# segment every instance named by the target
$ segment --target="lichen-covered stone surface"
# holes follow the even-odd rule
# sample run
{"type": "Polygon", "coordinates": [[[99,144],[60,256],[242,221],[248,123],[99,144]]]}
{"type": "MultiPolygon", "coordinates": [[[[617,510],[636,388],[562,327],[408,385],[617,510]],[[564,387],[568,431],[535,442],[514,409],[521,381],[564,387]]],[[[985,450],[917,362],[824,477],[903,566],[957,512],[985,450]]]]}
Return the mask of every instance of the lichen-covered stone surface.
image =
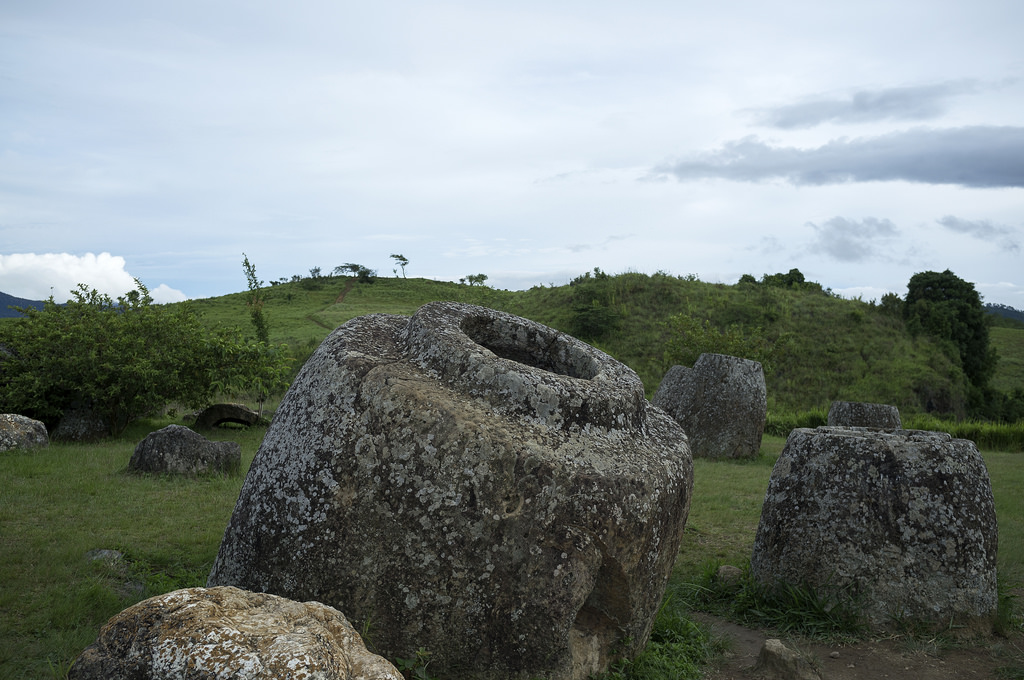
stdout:
{"type": "Polygon", "coordinates": [[[410,317],[377,314],[351,320],[331,334],[307,362],[281,404],[250,469],[209,579],[209,585],[225,584],[329,603],[370,629],[374,648],[389,658],[410,658],[420,646],[431,652],[430,671],[440,678],[584,678],[605,668],[614,654],[632,655],[645,644],[679,546],[692,488],[692,463],[683,431],[671,418],[647,403],[640,378],[621,363],[572,337],[524,319],[485,308],[453,303],[430,303],[410,317]]]}
{"type": "Polygon", "coordinates": [[[186,427],[172,424],[149,434],[136,447],[128,465],[129,471],[191,475],[220,472],[225,473],[239,472],[241,449],[237,442],[214,442],[186,427]]]}
{"type": "Polygon", "coordinates": [[[681,424],[689,439],[691,451],[694,456],[708,458],[756,458],[759,452],[767,415],[767,395],[763,369],[759,362],[726,355],[705,353],[699,356],[693,367],[673,366],[664,376],[652,401],[654,405],[664,410],[681,424]]]}
{"type": "Polygon", "coordinates": [[[259,680],[282,677],[291,680],[402,680],[402,674],[386,660],[368,651],[359,635],[340,612],[318,602],[299,603],[284,598],[227,587],[182,589],[135,604],[106,622],[96,642],[81,653],[69,672],[69,680],[259,680]]]}
{"type": "Polygon", "coordinates": [[[99,441],[110,435],[110,424],[101,416],[90,408],[80,407],[72,407],[65,410],[57,426],[50,435],[54,441],[83,443],[99,441]]]}
{"type": "Polygon", "coordinates": [[[863,427],[886,429],[902,429],[902,424],[898,409],[892,405],[861,402],[835,401],[831,403],[826,423],[830,426],[863,427]]]}
{"type": "Polygon", "coordinates": [[[823,591],[842,589],[859,596],[869,623],[881,629],[902,618],[944,626],[953,621],[982,626],[997,606],[996,576],[997,524],[989,475],[974,442],[952,438],[946,433],[904,430],[890,431],[840,427],[793,430],[773,470],[765,498],[751,561],[751,575],[765,584],[811,585],[823,591]]]}
{"type": "Polygon", "coordinates": [[[0,414],[0,453],[11,450],[41,448],[49,445],[49,439],[45,425],[41,422],[18,414],[0,414]]]}

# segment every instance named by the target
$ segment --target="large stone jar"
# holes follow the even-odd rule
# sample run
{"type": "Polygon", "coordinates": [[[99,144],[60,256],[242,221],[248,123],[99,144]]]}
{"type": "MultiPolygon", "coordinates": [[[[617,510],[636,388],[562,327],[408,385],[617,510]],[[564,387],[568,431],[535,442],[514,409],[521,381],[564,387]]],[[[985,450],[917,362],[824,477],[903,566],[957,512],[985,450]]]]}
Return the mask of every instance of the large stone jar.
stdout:
{"type": "Polygon", "coordinates": [[[561,332],[505,313],[465,304],[431,303],[412,316],[374,315],[354,319],[333,332],[305,365],[278,410],[248,474],[209,579],[209,585],[229,585],[333,605],[366,629],[373,648],[389,658],[412,656],[420,646],[431,652],[431,671],[444,678],[583,678],[605,669],[616,654],[631,656],[645,645],[685,528],[692,485],[692,462],[683,431],[670,417],[649,405],[637,375],[607,355],[561,332]]]}
{"type": "Polygon", "coordinates": [[[761,583],[813,586],[824,595],[852,596],[874,628],[887,628],[900,618],[943,627],[951,622],[984,627],[997,605],[996,573],[997,525],[990,481],[985,464],[974,443],[937,432],[838,427],[793,430],[771,474],[753,549],[750,574],[761,583]]]}
{"type": "Polygon", "coordinates": [[[682,426],[688,437],[692,454],[697,457],[717,459],[721,458],[752,459],[758,457],[766,422],[767,410],[767,394],[763,368],[759,362],[722,354],[702,353],[691,368],[678,365],[671,367],[662,380],[651,403],[666,411],[682,426]]]}

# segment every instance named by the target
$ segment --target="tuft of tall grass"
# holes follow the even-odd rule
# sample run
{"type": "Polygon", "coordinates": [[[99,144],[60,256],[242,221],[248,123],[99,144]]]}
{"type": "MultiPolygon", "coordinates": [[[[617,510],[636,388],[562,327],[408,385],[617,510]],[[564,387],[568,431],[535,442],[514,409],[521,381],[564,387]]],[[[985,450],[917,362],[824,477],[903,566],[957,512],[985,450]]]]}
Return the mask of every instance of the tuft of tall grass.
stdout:
{"type": "Polygon", "coordinates": [[[642,652],[630,660],[624,659],[616,662],[610,672],[600,677],[604,680],[697,680],[703,676],[703,671],[710,661],[725,651],[725,642],[712,634],[709,627],[690,618],[688,603],[680,595],[678,584],[670,584],[654,623],[648,643],[642,652]]]}

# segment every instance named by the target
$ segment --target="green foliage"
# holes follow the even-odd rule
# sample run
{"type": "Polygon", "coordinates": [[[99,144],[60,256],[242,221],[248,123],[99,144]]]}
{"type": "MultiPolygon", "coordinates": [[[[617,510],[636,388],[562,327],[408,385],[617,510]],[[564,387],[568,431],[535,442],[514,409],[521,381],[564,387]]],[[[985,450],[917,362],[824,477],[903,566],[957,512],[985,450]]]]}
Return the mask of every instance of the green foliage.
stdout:
{"type": "Polygon", "coordinates": [[[355,276],[359,283],[374,283],[377,272],[376,271],[358,263],[347,263],[334,268],[335,275],[342,275],[346,272],[355,276]]]}
{"type": "Polygon", "coordinates": [[[0,566],[0,678],[49,678],[50,669],[64,669],[96,638],[102,625],[121,610],[147,597],[205,582],[248,468],[265,428],[218,430],[207,435],[217,440],[237,441],[242,447],[242,476],[214,475],[194,478],[124,474],[136,444],[150,432],[171,422],[140,420],[130,425],[120,437],[89,445],[53,443],[44,450],[0,455],[0,531],[5,554],[0,566]],[[117,563],[90,559],[88,552],[98,549],[119,550],[126,559],[117,563]]]}
{"type": "Polygon", "coordinates": [[[263,282],[258,279],[254,266],[250,262],[247,256],[243,252],[243,268],[246,276],[248,288],[248,295],[246,301],[246,305],[249,311],[251,321],[255,331],[256,337],[260,342],[269,343],[269,333],[268,322],[264,313],[265,295],[262,289],[263,282]]]}
{"type": "Polygon", "coordinates": [[[996,351],[999,358],[995,374],[988,384],[992,388],[1005,393],[1010,393],[1016,390],[1024,390],[1024,329],[1001,327],[990,327],[989,331],[991,344],[996,351]]]}
{"type": "Polygon", "coordinates": [[[723,328],[716,328],[709,319],[701,320],[690,312],[671,316],[667,322],[671,335],[665,347],[665,361],[692,367],[701,354],[710,353],[723,354],[760,362],[765,375],[769,376],[774,366],[775,356],[783,350],[788,337],[781,337],[771,341],[760,326],[745,328],[736,322],[723,328]]]}
{"type": "Polygon", "coordinates": [[[261,343],[246,343],[234,332],[206,329],[189,304],[154,305],[146,287],[136,281],[137,288],[116,300],[80,285],[67,305],[57,305],[51,296],[42,310],[24,310],[24,316],[0,328],[0,342],[7,350],[0,361],[0,409],[24,414],[54,425],[67,407],[88,407],[105,419],[110,434],[116,435],[137,418],[154,413],[171,402],[195,409],[208,404],[217,390],[230,392],[252,387],[266,391],[280,388],[285,370],[280,356],[261,343]]]}
{"type": "MultiPolygon", "coordinates": [[[[610,275],[598,270],[582,275],[566,286],[538,286],[522,292],[414,278],[381,277],[374,286],[352,286],[349,278],[321,277],[321,289],[306,291],[294,282],[277,285],[265,304],[276,322],[270,332],[272,343],[287,342],[295,369],[331,330],[351,318],[370,313],[412,314],[420,305],[439,299],[479,304],[523,316],[584,339],[632,367],[641,378],[650,397],[675,359],[666,351],[674,339],[667,319],[687,312],[721,335],[731,328],[750,338],[760,329],[765,343],[776,347],[767,381],[770,419],[826,409],[835,400],[880,402],[897,406],[902,414],[929,413],[956,418],[967,417],[969,405],[989,396],[973,393],[959,362],[943,351],[941,342],[927,334],[909,335],[898,296],[884,297],[880,304],[825,295],[818,284],[806,281],[798,287],[764,285],[748,276],[738,285],[704,283],[692,276],[628,273],[610,275]]],[[[192,303],[209,325],[229,327],[249,323],[237,294],[192,303]]],[[[1020,344],[998,345],[1001,358],[991,385],[1008,395],[1024,381],[1003,381],[1004,372],[1024,363],[1024,335],[1020,344]]],[[[994,344],[1000,330],[1018,333],[1010,329],[991,329],[994,344]]],[[[997,405],[999,413],[1012,413],[1003,405],[997,405]]]]}
{"type": "Polygon", "coordinates": [[[848,589],[840,588],[816,588],[808,585],[778,584],[771,586],[759,583],[750,577],[749,571],[745,571],[738,591],[730,595],[729,606],[734,616],[752,627],[767,628],[789,634],[793,633],[812,638],[832,639],[845,637],[854,638],[864,633],[866,626],[862,613],[863,607],[857,596],[848,589]]]}
{"type": "MultiPolygon", "coordinates": [[[[823,291],[821,285],[816,282],[806,280],[805,277],[798,269],[794,268],[787,273],[763,274],[760,284],[767,286],[797,290],[802,290],[821,293],[823,291]]],[[[743,282],[751,282],[754,278],[749,275],[744,275],[740,281],[743,282]]]]}
{"type": "Polygon", "coordinates": [[[618,329],[621,317],[611,306],[614,299],[614,293],[609,284],[611,278],[596,267],[591,278],[590,271],[570,282],[572,319],[570,323],[570,332],[575,336],[589,342],[599,341],[611,333],[618,329]]]}
{"type": "Polygon", "coordinates": [[[948,269],[941,273],[930,271],[915,274],[910,278],[904,309],[904,315],[911,333],[924,332],[940,341],[952,359],[958,359],[967,378],[975,387],[984,388],[995,370],[997,359],[994,349],[990,347],[988,329],[980,296],[974,289],[974,285],[959,278],[948,269]]]}
{"type": "Polygon", "coordinates": [[[211,369],[205,330],[187,305],[168,307],[154,305],[146,288],[137,281],[137,289],[115,300],[81,285],[71,293],[73,297],[66,305],[57,305],[51,296],[42,310],[24,310],[25,316],[4,327],[1,343],[11,351],[0,364],[0,380],[4,385],[0,406],[10,412],[23,413],[51,423],[68,407],[79,405],[89,407],[104,417],[112,434],[120,432],[131,420],[154,411],[173,401],[189,406],[201,406],[211,394],[208,376],[211,369]]]}
{"type": "Polygon", "coordinates": [[[395,667],[409,680],[437,680],[427,670],[430,660],[431,652],[422,647],[420,647],[412,658],[395,658],[395,667]]]}
{"type": "Polygon", "coordinates": [[[622,659],[615,663],[610,672],[602,676],[603,680],[696,680],[702,677],[704,667],[717,655],[724,651],[724,642],[713,637],[707,626],[697,623],[690,618],[688,604],[679,596],[676,586],[670,584],[657,615],[646,647],[632,659],[622,659]]]}
{"type": "Polygon", "coordinates": [[[471,286],[483,286],[488,277],[487,275],[481,273],[469,275],[462,279],[460,279],[460,283],[465,283],[471,286]]]}
{"type": "MultiPolygon", "coordinates": [[[[44,678],[65,669],[97,636],[102,625],[113,615],[145,597],[200,583],[212,564],[244,479],[266,429],[218,430],[209,435],[218,440],[238,441],[242,447],[241,476],[178,477],[123,474],[137,441],[170,421],[137,420],[120,437],[89,446],[53,443],[46,450],[9,452],[0,457],[0,526],[3,530],[4,557],[0,565],[0,678],[44,678]],[[91,562],[85,555],[96,548],[117,549],[127,557],[128,573],[91,562]],[[142,584],[142,590],[129,587],[134,581],[142,584]]],[[[737,564],[750,555],[769,474],[785,440],[766,435],[760,459],[744,462],[695,460],[694,488],[689,518],[672,579],[648,646],[629,664],[618,667],[610,678],[697,678],[686,669],[720,650],[719,642],[694,629],[689,611],[699,604],[693,583],[710,589],[707,560],[737,564]]],[[[984,452],[991,480],[999,526],[999,580],[1002,585],[1024,582],[1024,472],[1019,453],[984,452]]],[[[1007,596],[1005,617],[1019,626],[1019,610],[1007,596]]],[[[418,291],[448,290],[430,285],[418,291]]],[[[235,300],[232,313],[244,314],[235,300]]]]}
{"type": "MultiPolygon", "coordinates": [[[[407,265],[408,267],[409,261],[404,255],[398,254],[391,254],[390,257],[394,260],[396,265],[401,268],[402,278],[406,278],[405,269],[407,265]]],[[[397,275],[397,270],[395,270],[395,274],[397,275]]]]}

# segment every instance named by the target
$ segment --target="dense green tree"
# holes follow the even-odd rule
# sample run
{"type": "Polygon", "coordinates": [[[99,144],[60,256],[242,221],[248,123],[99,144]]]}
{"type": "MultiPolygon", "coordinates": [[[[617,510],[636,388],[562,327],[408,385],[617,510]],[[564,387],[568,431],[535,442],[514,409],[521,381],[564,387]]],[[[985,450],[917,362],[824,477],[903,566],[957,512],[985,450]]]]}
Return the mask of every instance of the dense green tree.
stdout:
{"type": "Polygon", "coordinates": [[[914,274],[910,279],[903,309],[905,319],[911,333],[923,332],[946,344],[951,357],[960,361],[963,371],[973,386],[984,389],[995,369],[998,356],[989,343],[989,334],[981,298],[972,284],[958,277],[950,269],[940,273],[931,271],[914,274]]]}
{"type": "Polygon", "coordinates": [[[611,306],[612,292],[612,278],[598,268],[594,268],[593,275],[589,272],[577,277],[570,282],[571,297],[570,302],[572,314],[569,330],[575,336],[590,343],[602,340],[609,334],[620,328],[620,314],[611,306]]]}
{"type": "Polygon", "coordinates": [[[237,333],[208,331],[188,304],[155,305],[145,286],[136,280],[137,288],[116,300],[80,284],[67,304],[57,304],[51,296],[41,310],[22,309],[23,316],[0,327],[0,410],[21,413],[53,425],[68,407],[87,406],[106,420],[110,434],[118,433],[131,421],[172,403],[195,409],[209,403],[217,390],[227,388],[233,391],[258,385],[279,385],[287,365],[280,356],[266,350],[263,343],[243,343],[237,333]]]}
{"type": "Polygon", "coordinates": [[[356,276],[358,282],[363,283],[373,283],[377,272],[363,265],[355,263],[346,263],[335,268],[333,273],[340,275],[346,272],[356,276]]]}

